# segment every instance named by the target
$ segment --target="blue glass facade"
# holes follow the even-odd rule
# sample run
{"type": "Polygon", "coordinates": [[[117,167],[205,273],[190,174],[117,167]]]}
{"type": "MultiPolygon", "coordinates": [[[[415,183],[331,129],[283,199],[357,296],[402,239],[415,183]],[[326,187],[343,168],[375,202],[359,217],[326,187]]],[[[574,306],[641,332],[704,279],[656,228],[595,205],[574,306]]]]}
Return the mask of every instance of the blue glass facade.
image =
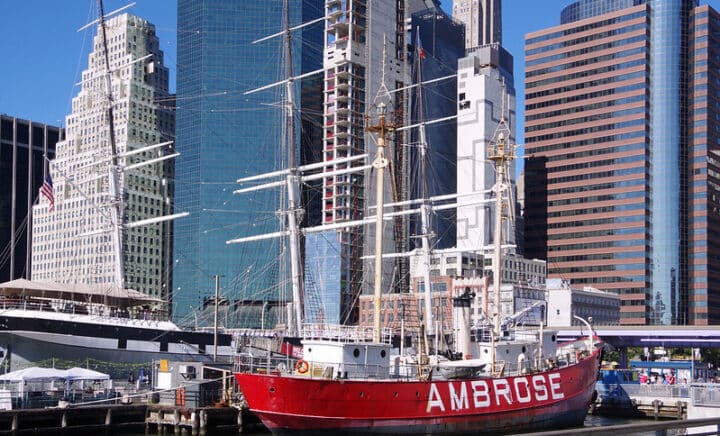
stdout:
{"type": "Polygon", "coordinates": [[[565,24],[613,12],[638,5],[645,4],[648,0],[583,0],[573,3],[563,9],[560,16],[560,20],[561,24],[565,24]]]}
{"type": "Polygon", "coordinates": [[[310,234],[306,238],[305,295],[305,321],[309,323],[317,323],[340,324],[346,320],[341,319],[344,312],[342,297],[342,291],[349,283],[349,277],[343,277],[343,272],[349,269],[342,266],[348,262],[348,258],[343,255],[343,246],[338,239],[340,234],[334,230],[310,234]]]}
{"type": "Polygon", "coordinates": [[[685,161],[683,153],[687,146],[684,109],[685,81],[684,74],[687,61],[687,24],[690,2],[686,0],[650,0],[651,23],[650,90],[653,99],[650,108],[650,165],[651,175],[650,216],[651,262],[650,266],[652,295],[650,301],[650,316],[652,324],[675,324],[678,316],[681,267],[681,245],[685,240],[686,226],[680,227],[685,210],[681,206],[681,193],[684,189],[685,161]]]}
{"type": "MultiPolygon", "coordinates": [[[[417,49],[413,51],[411,59],[413,63],[413,83],[424,82],[457,73],[458,59],[465,57],[465,32],[464,25],[455,21],[439,8],[434,8],[412,14],[410,38],[417,45],[418,36],[425,55],[425,59],[420,59],[421,75],[418,75],[417,49]]],[[[442,123],[430,124],[425,127],[427,146],[426,169],[427,195],[430,197],[457,192],[457,171],[456,167],[457,145],[457,122],[453,119],[442,123]]],[[[422,100],[416,91],[412,93],[411,124],[438,119],[454,115],[457,111],[457,100],[448,96],[457,96],[457,79],[450,79],[422,85],[422,100]]],[[[434,212],[431,224],[435,239],[434,248],[447,248],[456,246],[456,210],[447,210],[434,212]]],[[[410,143],[416,145],[408,149],[409,159],[408,181],[411,198],[422,198],[422,181],[420,180],[419,129],[412,129],[410,135],[410,143]]],[[[419,215],[411,222],[410,235],[421,235],[419,215]]],[[[413,243],[419,247],[421,241],[417,238],[411,238],[411,248],[413,243]]]]}
{"type": "MultiPolygon", "coordinates": [[[[285,89],[283,85],[249,96],[244,92],[284,79],[282,38],[274,38],[254,45],[252,41],[280,31],[282,27],[282,2],[240,2],[232,0],[178,0],[178,62],[176,147],[181,154],[176,164],[175,211],[189,211],[191,215],[176,222],[174,240],[174,278],[173,316],[178,321],[202,306],[203,299],[214,292],[214,274],[221,275],[222,294],[231,300],[253,301],[290,299],[278,285],[278,277],[285,266],[282,260],[283,240],[271,240],[227,246],[226,241],[234,238],[278,231],[282,217],[276,213],[283,201],[280,191],[268,190],[239,195],[232,195],[238,178],[269,172],[282,167],[286,158],[281,148],[284,120],[281,103],[285,89]]],[[[295,74],[321,68],[322,24],[294,33],[293,61],[295,74]]],[[[318,0],[290,0],[291,26],[323,15],[323,3],[318,0]]],[[[298,106],[310,105],[322,92],[296,92],[298,106]]],[[[311,160],[313,153],[298,145],[298,157],[311,160]]],[[[299,136],[309,143],[316,133],[297,130],[299,136]]],[[[250,325],[256,322],[239,316],[239,324],[250,325]]],[[[297,83],[298,88],[309,86],[307,82],[297,83]]],[[[315,111],[320,104],[315,100],[315,111]]]]}

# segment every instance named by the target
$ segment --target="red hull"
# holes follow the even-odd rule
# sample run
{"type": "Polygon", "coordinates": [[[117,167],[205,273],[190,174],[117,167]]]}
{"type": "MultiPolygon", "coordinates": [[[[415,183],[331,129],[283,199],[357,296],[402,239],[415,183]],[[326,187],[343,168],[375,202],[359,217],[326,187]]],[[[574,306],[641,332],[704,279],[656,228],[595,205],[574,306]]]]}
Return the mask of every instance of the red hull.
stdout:
{"type": "Polygon", "coordinates": [[[249,407],[274,434],[288,433],[351,432],[366,434],[498,434],[582,425],[593,396],[601,352],[597,350],[577,364],[546,372],[514,377],[446,381],[350,380],[329,380],[316,378],[244,373],[235,373],[236,379],[247,400],[249,407]]]}

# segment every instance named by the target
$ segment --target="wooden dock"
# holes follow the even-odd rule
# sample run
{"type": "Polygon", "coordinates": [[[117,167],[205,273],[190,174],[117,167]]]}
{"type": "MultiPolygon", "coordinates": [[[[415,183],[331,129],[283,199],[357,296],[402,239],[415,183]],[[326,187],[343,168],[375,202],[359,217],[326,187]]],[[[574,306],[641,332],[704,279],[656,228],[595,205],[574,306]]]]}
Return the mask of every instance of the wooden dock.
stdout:
{"type": "Polygon", "coordinates": [[[106,405],[100,406],[69,408],[26,409],[0,411],[0,435],[41,434],[75,434],[79,431],[90,431],[94,433],[109,431],[143,431],[147,405],[106,405]]]}
{"type": "Polygon", "coordinates": [[[0,411],[0,435],[46,434],[51,435],[73,435],[83,432],[90,434],[109,434],[133,432],[151,434],[166,434],[170,433],[196,435],[227,434],[241,434],[245,432],[258,431],[264,428],[257,418],[245,409],[240,409],[233,407],[205,407],[192,409],[178,406],[154,404],[133,404],[129,405],[101,405],[61,408],[23,409],[0,411]]]}
{"type": "Polygon", "coordinates": [[[193,409],[163,405],[148,405],[145,422],[145,428],[146,434],[158,433],[163,434],[171,432],[178,434],[185,432],[192,435],[219,434],[241,434],[245,432],[254,431],[264,428],[258,419],[246,409],[240,409],[233,407],[209,407],[193,409]]]}

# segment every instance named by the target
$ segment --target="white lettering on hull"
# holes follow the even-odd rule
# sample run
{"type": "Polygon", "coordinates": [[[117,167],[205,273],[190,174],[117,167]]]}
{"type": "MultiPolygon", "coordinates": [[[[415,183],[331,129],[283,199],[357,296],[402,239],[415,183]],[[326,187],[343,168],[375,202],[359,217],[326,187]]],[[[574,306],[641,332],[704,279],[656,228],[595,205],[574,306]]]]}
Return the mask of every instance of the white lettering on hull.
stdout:
{"type": "Polygon", "coordinates": [[[561,388],[562,379],[559,371],[547,374],[517,377],[513,379],[502,378],[498,379],[489,379],[455,382],[431,382],[426,411],[430,413],[436,409],[444,413],[447,406],[452,411],[457,411],[511,405],[515,403],[526,404],[533,401],[542,402],[550,399],[555,400],[563,399],[565,395],[561,388]]]}

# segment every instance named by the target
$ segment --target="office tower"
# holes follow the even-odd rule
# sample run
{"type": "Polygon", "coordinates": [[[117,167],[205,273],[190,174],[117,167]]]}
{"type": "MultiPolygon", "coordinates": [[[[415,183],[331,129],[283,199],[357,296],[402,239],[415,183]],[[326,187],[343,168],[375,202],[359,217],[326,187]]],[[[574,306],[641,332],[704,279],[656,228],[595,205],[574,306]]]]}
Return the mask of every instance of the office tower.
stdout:
{"type": "Polygon", "coordinates": [[[526,35],[526,197],[526,249],[529,255],[547,259],[549,277],[570,280],[573,285],[587,285],[621,294],[621,324],[717,324],[720,320],[717,297],[712,289],[718,289],[717,264],[717,184],[715,152],[718,148],[717,123],[718,107],[711,88],[717,79],[717,14],[713,9],[687,0],[582,0],[563,8],[560,25],[526,35]]]}
{"type": "MultiPolygon", "coordinates": [[[[404,83],[404,63],[406,52],[404,25],[405,12],[403,0],[364,1],[328,0],[325,4],[326,23],[323,129],[322,153],[329,170],[343,171],[352,166],[363,166],[363,160],[348,162],[343,159],[368,153],[371,162],[376,152],[375,136],[365,131],[365,115],[376,111],[378,101],[390,102],[389,120],[403,119],[404,102],[401,93],[378,93],[383,84],[388,91],[402,87],[404,83]]],[[[361,291],[373,289],[374,259],[362,260],[363,255],[371,256],[375,248],[375,228],[372,224],[364,227],[330,228],[326,231],[308,236],[306,267],[306,319],[356,324],[358,317],[356,301],[361,291]]],[[[322,179],[322,225],[331,225],[361,219],[366,215],[375,216],[376,188],[374,173],[367,170],[329,176],[322,179]]],[[[384,246],[391,250],[398,238],[395,225],[386,225],[383,231],[384,246]]],[[[383,261],[383,281],[386,290],[392,289],[393,267],[396,262],[392,260],[383,261]]],[[[401,177],[397,175],[386,178],[384,195],[387,202],[399,199],[397,191],[393,191],[391,177],[401,177]]],[[[397,165],[396,149],[391,145],[385,150],[392,165],[397,165]]],[[[389,143],[396,144],[392,136],[389,143]]],[[[386,175],[393,171],[386,168],[386,175]]]]}
{"type": "Polygon", "coordinates": [[[17,118],[0,113],[0,282],[21,278],[30,278],[30,262],[32,234],[31,216],[32,206],[36,203],[38,194],[47,173],[48,161],[54,157],[56,144],[62,137],[64,132],[61,128],[17,118]]]}
{"type": "MultiPolygon", "coordinates": [[[[465,250],[478,250],[494,243],[494,204],[481,202],[493,197],[489,193],[496,181],[494,164],[486,158],[492,142],[497,140],[498,128],[509,129],[508,144],[515,144],[515,97],[512,56],[500,44],[491,44],[470,50],[468,56],[460,60],[458,67],[458,80],[457,101],[458,106],[457,139],[457,189],[460,203],[469,204],[457,208],[457,248],[465,250]],[[504,120],[504,126],[500,126],[500,120],[504,120]]],[[[515,222],[506,219],[507,227],[503,229],[504,243],[514,244],[515,240],[515,222]]],[[[510,168],[509,178],[514,181],[514,172],[510,168]]],[[[511,211],[507,210],[503,214],[511,216],[511,211]]]]}
{"type": "MultiPolygon", "coordinates": [[[[177,162],[176,209],[190,212],[190,216],[176,222],[174,240],[174,316],[176,320],[197,310],[214,292],[214,275],[220,275],[220,293],[228,299],[257,308],[253,317],[240,310],[228,322],[241,326],[260,327],[263,301],[290,301],[291,292],[278,287],[285,275],[281,258],[286,249],[281,238],[227,246],[226,241],[243,236],[257,235],[280,230],[285,215],[277,213],[286,204],[278,189],[235,195],[237,179],[281,169],[287,165],[286,154],[282,146],[283,127],[286,123],[283,112],[284,84],[248,95],[244,93],[285,79],[283,37],[275,37],[253,44],[253,42],[283,30],[283,1],[261,2],[226,0],[191,1],[180,0],[178,4],[177,147],[181,155],[177,162]]],[[[322,110],[322,73],[295,82],[298,112],[295,148],[301,164],[315,159],[309,146],[321,143],[319,114],[322,110]]],[[[322,22],[292,32],[292,65],[295,76],[322,68],[322,22]]],[[[323,0],[290,0],[290,27],[324,16],[323,0]]],[[[274,312],[263,319],[268,322],[278,319],[274,312]]],[[[305,207],[312,218],[318,216],[314,209],[305,207]]]]}
{"type": "Polygon", "coordinates": [[[453,0],[453,17],[463,23],[465,27],[466,48],[468,49],[493,43],[502,44],[502,16],[501,14],[502,0],[453,0]]]}
{"type": "Polygon", "coordinates": [[[681,310],[686,303],[688,323],[698,325],[719,324],[720,286],[720,232],[720,214],[720,194],[720,180],[718,150],[720,146],[720,100],[717,93],[717,85],[720,81],[720,14],[708,5],[693,8],[688,25],[692,29],[688,43],[690,68],[687,79],[687,118],[686,122],[687,131],[680,131],[688,136],[687,165],[688,172],[686,216],[687,240],[687,296],[681,296],[681,310]]]}
{"type": "Polygon", "coordinates": [[[54,184],[54,208],[45,196],[33,208],[32,279],[69,283],[101,284],[108,287],[122,285],[164,299],[169,298],[170,280],[168,269],[171,227],[167,222],[131,228],[122,226],[119,235],[113,222],[111,210],[120,202],[118,221],[128,224],[167,214],[172,210],[172,163],[161,161],[137,167],[133,165],[165,155],[166,147],[135,153],[137,149],[169,140],[174,132],[173,102],[168,90],[168,70],[163,64],[163,56],[153,25],[140,17],[124,14],[106,21],[106,39],[100,30],[95,36],[87,67],[83,73],[79,94],[72,99],[72,113],[66,117],[66,138],[56,144],[56,157],[51,161],[49,170],[54,184]],[[118,177],[117,194],[112,194],[111,162],[113,158],[110,121],[119,165],[122,170],[118,177]],[[111,95],[107,93],[106,58],[109,62],[111,95]],[[119,253],[114,239],[117,235],[123,253],[119,253]],[[109,117],[110,104],[115,112],[111,121],[109,117]],[[116,267],[124,263],[124,272],[116,267]]]}

